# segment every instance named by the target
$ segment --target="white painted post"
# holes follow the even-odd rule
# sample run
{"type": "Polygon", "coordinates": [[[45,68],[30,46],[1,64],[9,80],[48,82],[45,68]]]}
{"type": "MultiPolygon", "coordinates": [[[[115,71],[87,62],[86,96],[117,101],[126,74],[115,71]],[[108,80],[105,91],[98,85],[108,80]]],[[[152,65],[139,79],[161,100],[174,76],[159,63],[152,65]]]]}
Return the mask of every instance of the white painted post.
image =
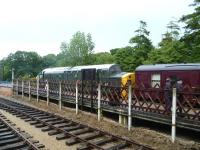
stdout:
{"type": "Polygon", "coordinates": [[[18,88],[19,84],[17,79],[16,91],[17,96],[18,94],[18,88]]]}
{"type": "Polygon", "coordinates": [[[37,78],[37,102],[39,102],[39,78],[37,78]]]}
{"type": "Polygon", "coordinates": [[[129,84],[128,89],[128,129],[130,132],[132,125],[132,116],[131,107],[132,103],[131,105],[132,99],[132,88],[131,84],[129,84]]]}
{"type": "Polygon", "coordinates": [[[102,120],[101,119],[101,85],[102,84],[98,83],[98,121],[102,120]]]}
{"type": "Polygon", "coordinates": [[[48,80],[46,84],[47,86],[47,92],[46,90],[47,94],[47,107],[49,104],[49,83],[48,80]]]}
{"type": "Polygon", "coordinates": [[[29,79],[29,100],[31,100],[31,83],[29,79]]]}
{"type": "Polygon", "coordinates": [[[12,90],[14,94],[14,68],[12,68],[12,90]]]}
{"type": "Polygon", "coordinates": [[[76,81],[76,116],[78,113],[78,81],[76,81]]]}
{"type": "Polygon", "coordinates": [[[62,107],[62,82],[60,80],[59,85],[59,108],[61,111],[62,107]]]}
{"type": "Polygon", "coordinates": [[[173,93],[172,97],[173,95],[172,102],[172,125],[171,134],[172,142],[174,143],[175,142],[176,132],[176,100],[177,102],[176,97],[176,88],[173,88],[173,93]]]}
{"type": "Polygon", "coordinates": [[[123,121],[121,120],[123,120],[122,111],[120,108],[119,113],[119,124],[122,124],[123,121]]]}
{"type": "Polygon", "coordinates": [[[22,100],[24,97],[24,81],[22,79],[22,100]]]}

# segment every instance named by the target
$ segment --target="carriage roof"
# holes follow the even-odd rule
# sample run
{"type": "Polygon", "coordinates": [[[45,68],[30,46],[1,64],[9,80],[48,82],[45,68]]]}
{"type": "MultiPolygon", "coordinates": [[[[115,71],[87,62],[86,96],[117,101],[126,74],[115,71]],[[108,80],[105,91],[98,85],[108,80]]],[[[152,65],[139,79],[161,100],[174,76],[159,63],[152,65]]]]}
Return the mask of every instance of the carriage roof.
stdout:
{"type": "Polygon", "coordinates": [[[42,73],[47,73],[51,74],[56,73],[63,73],[69,71],[81,71],[83,69],[96,69],[96,70],[100,69],[104,70],[108,70],[112,67],[116,66],[121,70],[119,66],[116,64],[103,64],[101,65],[89,65],[83,66],[67,67],[62,67],[48,68],[43,70],[42,73]]]}
{"type": "Polygon", "coordinates": [[[42,73],[62,73],[70,68],[71,67],[55,67],[53,68],[48,68],[43,70],[42,73]]]}
{"type": "Polygon", "coordinates": [[[96,69],[96,70],[100,69],[104,70],[108,70],[112,67],[114,66],[118,66],[119,67],[118,65],[114,64],[104,64],[100,65],[93,65],[79,66],[72,67],[69,69],[65,71],[81,71],[83,69],[96,69]]]}
{"type": "Polygon", "coordinates": [[[138,67],[137,67],[135,71],[156,71],[163,70],[161,71],[170,70],[200,70],[200,63],[185,63],[183,64],[163,64],[147,65],[142,65],[138,67]]]}

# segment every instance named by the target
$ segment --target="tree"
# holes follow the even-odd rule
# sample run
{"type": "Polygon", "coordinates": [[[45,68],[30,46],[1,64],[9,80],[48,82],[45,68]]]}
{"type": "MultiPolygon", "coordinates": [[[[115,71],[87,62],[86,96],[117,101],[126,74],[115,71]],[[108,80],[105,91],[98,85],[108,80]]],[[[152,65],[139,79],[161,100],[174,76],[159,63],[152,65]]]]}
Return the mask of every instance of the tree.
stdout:
{"type": "Polygon", "coordinates": [[[61,43],[61,52],[65,57],[64,61],[66,65],[67,64],[74,66],[79,65],[85,65],[92,64],[93,60],[92,55],[94,47],[94,44],[92,40],[91,34],[89,32],[86,36],[84,32],[82,32],[79,31],[75,33],[70,41],[70,43],[68,44],[64,42],[61,43]]]}
{"type": "Polygon", "coordinates": [[[148,64],[165,63],[180,63],[187,62],[188,57],[187,56],[187,50],[185,47],[184,42],[179,41],[179,31],[180,29],[178,23],[177,25],[177,21],[170,21],[168,25],[167,23],[167,32],[164,34],[163,35],[162,41],[159,43],[159,47],[153,50],[148,54],[148,58],[144,63],[148,64]]]}
{"type": "Polygon", "coordinates": [[[42,67],[42,58],[35,52],[29,52],[21,51],[17,51],[17,52],[13,54],[14,53],[8,54],[10,55],[6,58],[2,60],[2,62],[4,66],[4,79],[6,80],[10,80],[11,78],[11,69],[14,68],[15,70],[15,76],[16,78],[26,76],[34,77],[41,71],[42,67]]]}
{"type": "Polygon", "coordinates": [[[135,31],[136,35],[129,40],[129,43],[135,46],[133,47],[138,51],[140,51],[146,55],[151,49],[152,51],[153,46],[151,40],[148,38],[150,33],[146,28],[147,27],[147,23],[143,21],[140,21],[140,25],[139,29],[138,29],[135,31]]]}
{"type": "Polygon", "coordinates": [[[48,55],[42,57],[42,63],[43,61],[42,66],[43,68],[54,67],[56,66],[56,60],[57,62],[56,57],[56,55],[52,54],[48,54],[48,55]]]}
{"type": "Polygon", "coordinates": [[[137,66],[137,62],[134,61],[136,61],[135,59],[136,57],[134,53],[135,53],[135,49],[132,47],[128,46],[123,48],[118,49],[117,53],[114,55],[115,61],[118,65],[119,64],[123,71],[133,72],[134,70],[137,66]]]}
{"type": "Polygon", "coordinates": [[[139,29],[138,29],[135,31],[136,35],[130,39],[129,43],[133,45],[134,50],[133,57],[135,65],[133,66],[138,66],[142,64],[143,64],[143,63],[148,57],[148,53],[154,48],[150,39],[148,38],[150,33],[146,28],[147,26],[146,22],[142,21],[140,21],[140,25],[139,29]]]}
{"type": "Polygon", "coordinates": [[[92,64],[109,64],[114,63],[114,58],[110,53],[106,52],[102,52],[94,54],[93,55],[94,59],[94,63],[92,64]]]}
{"type": "Polygon", "coordinates": [[[181,41],[184,41],[186,46],[189,51],[188,52],[188,56],[190,56],[190,58],[189,62],[199,62],[200,60],[200,55],[199,51],[200,47],[200,13],[200,0],[194,0],[194,2],[191,6],[195,7],[194,12],[190,14],[186,15],[185,15],[179,20],[186,24],[184,28],[185,28],[185,33],[183,37],[182,36],[181,41]]]}

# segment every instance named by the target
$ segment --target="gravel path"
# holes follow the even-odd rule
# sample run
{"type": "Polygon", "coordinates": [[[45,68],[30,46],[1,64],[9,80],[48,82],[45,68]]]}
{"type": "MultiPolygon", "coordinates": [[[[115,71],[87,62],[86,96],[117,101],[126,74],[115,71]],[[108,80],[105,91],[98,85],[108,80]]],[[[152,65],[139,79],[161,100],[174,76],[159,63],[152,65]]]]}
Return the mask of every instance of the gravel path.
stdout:
{"type": "Polygon", "coordinates": [[[35,139],[39,140],[41,144],[43,144],[45,145],[45,149],[56,150],[65,150],[63,149],[75,150],[77,147],[77,145],[72,146],[68,147],[65,143],[65,141],[63,140],[60,141],[56,140],[55,136],[50,136],[49,137],[48,132],[42,132],[40,129],[36,128],[28,123],[19,118],[18,118],[11,114],[6,112],[7,111],[0,110],[0,112],[4,115],[10,120],[16,124],[16,127],[19,127],[20,129],[25,131],[31,135],[35,139]]]}

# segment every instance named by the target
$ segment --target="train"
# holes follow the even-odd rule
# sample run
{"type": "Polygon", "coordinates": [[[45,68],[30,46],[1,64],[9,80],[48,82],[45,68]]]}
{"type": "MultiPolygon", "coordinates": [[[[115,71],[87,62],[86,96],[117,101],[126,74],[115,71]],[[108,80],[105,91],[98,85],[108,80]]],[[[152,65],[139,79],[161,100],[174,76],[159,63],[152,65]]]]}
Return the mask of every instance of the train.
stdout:
{"type": "Polygon", "coordinates": [[[102,65],[88,65],[84,66],[66,67],[62,67],[48,68],[41,71],[38,75],[39,79],[42,80],[60,80],[64,81],[79,80],[87,80],[85,81],[91,80],[104,83],[110,83],[112,87],[113,86],[121,86],[126,85],[128,81],[131,81],[131,85],[135,83],[135,77],[134,73],[122,72],[122,71],[119,65],[115,64],[104,64],[102,65]]]}
{"type": "MultiPolygon", "coordinates": [[[[185,63],[183,64],[162,64],[142,65],[138,66],[133,72],[123,72],[118,64],[114,64],[92,65],[85,66],[65,67],[48,68],[41,71],[38,75],[40,80],[64,80],[62,81],[78,80],[95,81],[103,83],[107,83],[111,87],[115,87],[115,91],[112,92],[117,92],[117,97],[110,96],[113,97],[108,99],[111,101],[120,101],[120,99],[127,101],[128,99],[128,95],[127,91],[122,88],[130,84],[136,89],[135,96],[142,99],[144,98],[148,100],[150,96],[145,94],[143,96],[136,91],[143,90],[152,90],[153,92],[149,92],[152,99],[158,99],[156,94],[164,90],[166,79],[170,78],[173,86],[178,80],[182,80],[183,87],[188,87],[184,89],[191,92],[200,92],[200,63],[185,63]]],[[[159,97],[164,101],[163,92],[159,97]]]]}
{"type": "Polygon", "coordinates": [[[39,79],[48,80],[94,80],[100,82],[110,82],[114,86],[124,86],[130,81],[132,85],[142,86],[146,88],[164,88],[165,82],[168,77],[174,82],[178,80],[182,80],[184,85],[188,85],[194,89],[199,90],[200,88],[200,63],[184,63],[182,64],[161,64],[145,65],[141,65],[136,68],[134,72],[123,72],[118,64],[113,64],[91,65],[82,66],[68,67],[60,67],[48,68],[41,71],[38,75],[39,79]]]}
{"type": "Polygon", "coordinates": [[[164,64],[146,65],[142,65],[137,67],[135,71],[135,84],[139,86],[140,87],[142,86],[146,88],[152,88],[157,89],[161,88],[163,89],[165,85],[166,79],[169,78],[171,79],[172,84],[175,84],[178,80],[182,80],[183,86],[186,86],[191,87],[191,90],[196,91],[200,91],[200,63],[185,63],[181,64],[164,64]]]}

